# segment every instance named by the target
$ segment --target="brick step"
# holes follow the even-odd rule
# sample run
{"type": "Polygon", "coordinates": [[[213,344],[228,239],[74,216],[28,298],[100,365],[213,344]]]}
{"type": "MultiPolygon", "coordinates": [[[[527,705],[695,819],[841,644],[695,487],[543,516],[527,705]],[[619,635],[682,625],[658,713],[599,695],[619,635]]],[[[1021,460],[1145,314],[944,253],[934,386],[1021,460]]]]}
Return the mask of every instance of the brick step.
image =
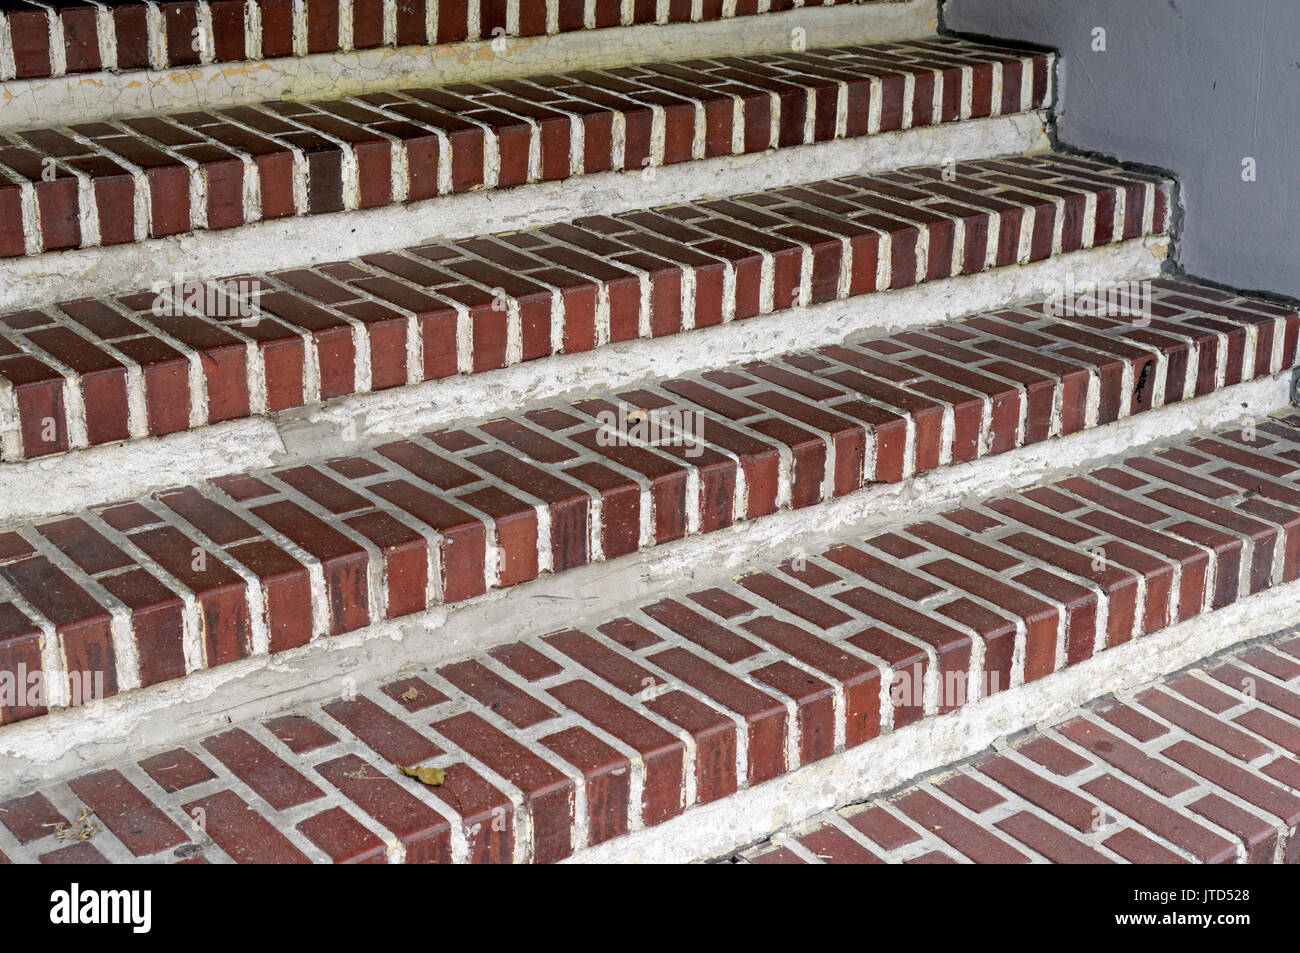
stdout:
{"type": "MultiPolygon", "coordinates": [[[[1297,312],[1164,278],[1153,283],[1150,325],[1127,318],[1053,318],[1032,306],[672,380],[424,434],[308,464],[227,476],[46,520],[12,523],[0,533],[0,578],[6,649],[0,671],[104,671],[105,693],[127,692],[245,659],[287,652],[329,652],[331,635],[372,632],[384,621],[472,599],[494,590],[844,496],[874,484],[902,481],[924,471],[1014,450],[1277,373],[1296,364],[1297,312]]],[[[35,716],[36,708],[0,708],[3,722],[35,716]]]]}
{"type": "MultiPolygon", "coordinates": [[[[552,861],[698,812],[716,818],[725,805],[866,744],[887,760],[887,745],[1012,695],[1024,709],[1033,682],[1048,692],[1073,670],[1152,641],[1244,600],[1291,594],[1300,568],[1300,414],[1289,409],[1263,421],[1138,450],[1094,471],[1002,495],[865,538],[849,535],[831,547],[609,617],[503,644],[466,661],[403,669],[372,685],[341,679],[339,698],[241,722],[59,782],[14,787],[0,806],[0,852],[18,861],[552,861]],[[396,770],[416,765],[444,769],[443,784],[428,787],[396,770]]],[[[1297,750],[1296,643],[1291,640],[1141,693],[1133,704],[1106,705],[1059,733],[1082,748],[1040,743],[980,764],[979,777],[900,796],[883,813],[917,819],[925,851],[962,839],[974,851],[972,806],[1003,788],[1041,807],[1092,823],[1094,805],[1120,820],[1083,845],[1147,859],[1187,851],[1206,860],[1261,856],[1295,829],[1300,764],[1281,752],[1297,750]],[[1056,768],[1058,789],[1076,775],[1086,796],[1052,789],[1023,762],[1039,758],[1056,768]],[[1091,751],[1130,780],[1072,770],[1091,751]],[[1183,800],[1162,809],[1135,783],[1183,800]],[[1192,805],[1194,775],[1216,786],[1192,805]]],[[[999,857],[1063,848],[1065,833],[1035,818],[1008,821],[999,857]]]]}
{"type": "Polygon", "coordinates": [[[355,50],[448,44],[482,39],[529,38],[587,30],[653,24],[704,23],[805,7],[887,2],[883,0],[774,0],[703,0],[460,0],[349,0],[309,0],[301,5],[288,0],[192,0],[161,4],[132,0],[113,3],[50,3],[4,0],[0,16],[0,80],[43,78],[86,73],[177,69],[205,64],[227,64],[355,50]]]}
{"type": "Polygon", "coordinates": [[[1106,697],[1045,727],[995,745],[996,751],[948,768],[899,792],[829,813],[728,858],[735,863],[1098,863],[1300,863],[1300,741],[1300,639],[1290,635],[1240,649],[1118,697],[1106,697]]]}
{"type": "Polygon", "coordinates": [[[1075,156],[1042,154],[853,177],[610,216],[594,216],[527,231],[433,244],[327,264],[61,303],[0,316],[0,460],[9,462],[308,406],[348,395],[377,392],[641,338],[657,338],[771,313],[837,300],[1020,264],[1163,232],[1169,223],[1170,182],[1075,156]]]}
{"type": "MultiPolygon", "coordinates": [[[[253,45],[265,24],[259,11],[281,0],[250,4],[244,60],[217,60],[215,39],[206,32],[221,30],[224,52],[231,51],[229,23],[210,4],[196,3],[201,50],[194,54],[192,38],[182,47],[199,59],[187,65],[62,73],[56,77],[0,78],[0,95],[6,97],[0,130],[155,114],[172,110],[200,110],[280,99],[303,101],[391,89],[501,80],[544,73],[625,66],[629,64],[837,45],[849,38],[874,44],[935,36],[937,13],[931,0],[864,0],[731,16],[726,5],[723,19],[707,19],[715,12],[703,3],[698,20],[642,23],[566,31],[557,28],[573,18],[552,5],[557,32],[534,36],[488,35],[473,39],[404,45],[398,36],[398,4],[375,0],[384,9],[389,45],[357,47],[348,33],[355,16],[369,17],[370,0],[340,5],[339,24],[346,50],[309,54],[308,20],[325,8],[323,0],[293,5],[293,46],[306,55],[266,56],[253,45]]],[[[158,17],[147,13],[145,27],[165,34],[167,14],[186,13],[187,2],[157,7],[158,17]]],[[[6,18],[0,9],[0,77],[15,73],[5,38],[6,18]]],[[[437,0],[401,0],[401,10],[423,9],[426,18],[439,16],[437,0]]],[[[161,63],[167,57],[168,39],[162,35],[150,40],[149,55],[161,63]]],[[[478,4],[443,0],[471,16],[476,15],[478,4]]],[[[100,63],[112,62],[117,52],[111,46],[100,45],[100,63]]],[[[116,0],[108,9],[138,7],[137,0],[116,0]]],[[[529,14],[545,9],[546,0],[529,1],[529,14]]],[[[50,7],[73,10],[82,0],[68,0],[50,7]]],[[[272,17],[272,29],[284,34],[284,20],[272,17]]],[[[34,56],[38,63],[51,59],[39,48],[34,56]]],[[[218,7],[231,11],[230,0],[218,0],[218,7]]],[[[107,40],[114,29],[110,21],[103,34],[107,40]]]]}
{"type": "Polygon", "coordinates": [[[382,207],[475,190],[492,190],[604,172],[633,171],[647,174],[654,167],[1004,115],[1041,108],[1048,98],[1050,56],[966,41],[938,39],[694,60],[485,83],[374,93],[311,103],[281,101],[8,133],[0,150],[0,257],[32,255],[63,249],[117,245],[274,219],[382,207]]]}

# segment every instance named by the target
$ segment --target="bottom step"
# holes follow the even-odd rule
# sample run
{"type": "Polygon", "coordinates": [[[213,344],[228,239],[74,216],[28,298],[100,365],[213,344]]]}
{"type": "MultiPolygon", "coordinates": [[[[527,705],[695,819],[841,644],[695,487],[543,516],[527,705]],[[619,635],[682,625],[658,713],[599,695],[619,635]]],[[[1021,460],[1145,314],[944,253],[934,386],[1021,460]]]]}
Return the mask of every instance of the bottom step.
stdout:
{"type": "Polygon", "coordinates": [[[1075,710],[1052,725],[994,745],[995,751],[952,766],[890,795],[827,813],[727,859],[736,863],[1133,863],[1300,863],[1300,762],[1290,755],[1300,754],[1300,638],[1293,633],[1215,657],[1191,670],[1075,710]]]}
{"type": "MultiPolygon", "coordinates": [[[[800,782],[858,752],[896,761],[924,725],[929,741],[898,781],[971,754],[961,719],[1011,702],[1023,727],[1050,716],[1071,676],[1088,690],[1070,705],[1113,690],[1099,681],[1107,659],[1121,660],[1135,682],[1183,666],[1228,644],[1286,625],[1280,618],[1227,618],[1256,610],[1295,612],[1300,572],[1300,414],[1288,413],[1136,453],[1084,474],[1007,495],[742,575],[732,582],[632,609],[625,616],[496,647],[473,659],[432,668],[414,663],[375,685],[338,684],[334,700],[237,725],[68,780],[0,793],[0,860],[59,862],[426,862],[555,861],[574,855],[593,857],[661,829],[666,834],[775,790],[794,790],[781,818],[752,831],[753,811],[711,826],[734,838],[704,852],[713,857],[785,823],[851,800],[800,782]],[[1161,669],[1148,670],[1152,658],[1171,659],[1167,645],[1194,621],[1221,641],[1161,669]],[[427,785],[401,768],[442,768],[442,784],[427,785]]],[[[1214,771],[1213,783],[1300,805],[1300,763],[1280,753],[1297,751],[1296,664],[1271,649],[1251,683],[1199,687],[1187,702],[1165,689],[1153,712],[1242,763],[1190,750],[1178,777],[1214,771]],[[1216,718],[1235,715],[1251,692],[1265,713],[1229,732],[1216,718]]],[[[1118,779],[1089,787],[1088,821],[1138,810],[1118,779]]],[[[1203,842],[1236,844],[1223,833],[1257,815],[1218,792],[1221,831],[1203,842]]],[[[1142,824],[1166,818],[1173,851],[1190,821],[1175,822],[1156,805],[1142,824]]],[[[1145,756],[1176,760],[1147,728],[1145,756]]],[[[894,786],[847,777],[859,797],[894,786]]],[[[925,792],[906,802],[933,824],[925,792]]],[[[1041,780],[1024,786],[1026,800],[1050,797],[1041,780]]],[[[1176,788],[1172,766],[1157,782],[1176,788]]],[[[1209,859],[1241,857],[1221,846],[1209,859]]]]}

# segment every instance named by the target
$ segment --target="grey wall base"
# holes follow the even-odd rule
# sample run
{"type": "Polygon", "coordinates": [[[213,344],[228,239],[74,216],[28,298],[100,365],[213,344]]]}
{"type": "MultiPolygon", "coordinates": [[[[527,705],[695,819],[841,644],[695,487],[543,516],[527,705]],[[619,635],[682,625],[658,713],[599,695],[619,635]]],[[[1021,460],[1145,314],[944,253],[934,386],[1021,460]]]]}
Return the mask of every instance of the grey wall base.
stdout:
{"type": "Polygon", "coordinates": [[[942,24],[949,31],[1019,39],[1060,49],[1057,133],[1062,144],[1168,169],[1180,179],[1185,216],[1176,259],[1186,273],[1230,286],[1300,298],[1300,2],[1285,0],[941,0],[942,24]],[[1253,165],[1254,181],[1242,176],[1253,165]]]}

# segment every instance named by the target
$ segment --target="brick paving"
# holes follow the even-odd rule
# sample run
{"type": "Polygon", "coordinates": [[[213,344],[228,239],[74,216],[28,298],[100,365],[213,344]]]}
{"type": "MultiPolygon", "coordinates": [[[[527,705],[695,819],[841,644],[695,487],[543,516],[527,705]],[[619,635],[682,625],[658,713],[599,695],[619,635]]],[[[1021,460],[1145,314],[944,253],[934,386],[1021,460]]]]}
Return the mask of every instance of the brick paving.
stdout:
{"type": "MultiPolygon", "coordinates": [[[[1163,278],[1151,286],[1151,323],[1129,318],[1051,318],[1040,306],[1003,310],[921,330],[696,375],[409,438],[311,464],[222,477],[60,517],[0,527],[0,671],[104,672],[105,693],[125,692],[254,655],[270,654],[553,573],[853,493],[865,486],[1030,445],[1293,367],[1300,319],[1294,311],[1163,278]]],[[[1183,488],[1215,498],[1237,491],[1193,474],[1205,461],[1186,452],[1136,464],[1142,476],[1104,473],[1083,497],[1141,524],[1165,518],[1159,504],[1222,524],[1214,506],[1188,503],[1183,488]],[[1131,492],[1149,482],[1160,489],[1149,505],[1133,503],[1131,492]]],[[[1290,461],[1224,451],[1237,480],[1289,476],[1290,461]]],[[[1047,520],[1041,510],[1008,503],[1007,516],[1034,524],[1047,520]]],[[[1280,510],[1254,499],[1241,507],[1281,526],[1280,510]]],[[[1071,543],[1118,530],[1106,522],[1066,534],[1071,543]]],[[[1195,543],[1230,548],[1219,530],[1193,531],[1195,543]]],[[[0,723],[37,714],[38,707],[0,708],[0,723]]],[[[1253,439],[1289,439],[1289,431],[1275,421],[1253,439]]],[[[1271,578],[1273,556],[1267,554],[1250,584],[1271,578]]],[[[1134,611],[1132,581],[1123,585],[1128,612],[1134,611]]],[[[1039,505],[1059,509],[1058,495],[1046,494],[1039,505]]],[[[1252,538],[1270,532],[1247,520],[1252,538]]],[[[1059,558],[1034,544],[1026,552],[1059,558]]]]}
{"type": "Polygon", "coordinates": [[[961,164],[954,169],[922,167],[615,215],[590,217],[527,231],[438,244],[231,280],[95,299],[81,299],[0,316],[0,379],[12,385],[0,426],[0,460],[31,458],[81,447],[176,431],[456,375],[482,372],[559,353],[578,353],[616,342],[675,334],[772,312],[1026,262],[1166,230],[1171,183],[1082,158],[1049,154],[961,164]]]}
{"type": "Polygon", "coordinates": [[[0,136],[0,257],[123,243],[268,219],[384,206],[441,195],[664,165],[1020,112],[1046,105],[1049,55],[937,37],[921,41],[727,57],[391,92],[309,103],[280,101],[23,131],[0,136]]]}
{"type": "MultiPolygon", "coordinates": [[[[12,860],[287,861],[549,861],[773,778],[893,730],[1052,673],[1112,647],[1297,579],[1300,566],[1300,414],[1290,411],[1244,427],[1199,435],[1046,485],[1005,495],[741,576],[726,585],[659,600],[597,625],[498,646],[474,658],[413,672],[272,718],[230,726],[210,736],[37,790],[12,791],[0,803],[0,852],[12,860]],[[446,769],[445,785],[429,788],[395,770],[412,764],[446,769]],[[103,828],[85,841],[66,842],[84,806],[103,828]]],[[[1300,641],[1257,646],[1083,715],[1024,745],[961,769],[956,779],[891,796],[879,810],[829,821],[806,841],[822,853],[926,861],[951,859],[951,849],[980,860],[1091,858],[1234,860],[1294,855],[1291,833],[1299,815],[1300,641]],[[870,844],[844,828],[863,823],[870,844]]],[[[41,662],[34,637],[6,639],[7,664],[41,662]]],[[[768,860],[810,855],[782,842],[768,860]]]]}
{"type": "Polygon", "coordinates": [[[1102,699],[1050,725],[995,745],[995,750],[937,773],[898,792],[823,815],[729,858],[738,863],[1137,863],[1300,863],[1300,713],[1300,638],[1290,635],[1241,648],[1141,689],[1102,699]]]}
{"type": "MultiPolygon", "coordinates": [[[[37,78],[90,72],[159,69],[379,48],[449,43],[467,40],[540,36],[584,30],[654,23],[710,22],[759,13],[759,0],[703,0],[695,14],[691,0],[547,0],[405,0],[391,5],[392,26],[384,24],[389,5],[380,0],[311,0],[298,6],[290,0],[188,0],[157,4],[154,17],[146,0],[122,0],[116,3],[52,4],[7,0],[0,7],[11,37],[12,67],[0,66],[0,80],[37,78]],[[350,13],[350,42],[345,42],[344,17],[350,13]],[[105,48],[114,51],[110,59],[103,56],[105,48]]],[[[812,6],[883,2],[889,0],[769,0],[766,10],[774,12],[812,6]]]]}

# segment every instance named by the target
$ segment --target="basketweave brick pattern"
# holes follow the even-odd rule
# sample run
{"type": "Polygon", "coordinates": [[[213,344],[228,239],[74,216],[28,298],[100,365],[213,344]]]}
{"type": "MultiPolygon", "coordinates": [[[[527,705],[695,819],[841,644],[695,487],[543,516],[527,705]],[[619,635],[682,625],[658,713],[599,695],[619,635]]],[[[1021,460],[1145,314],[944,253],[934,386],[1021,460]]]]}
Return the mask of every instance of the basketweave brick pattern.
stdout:
{"type": "MultiPolygon", "coordinates": [[[[130,438],[160,434],[453,375],[481,372],[558,353],[577,353],[618,341],[680,333],[781,310],[1005,266],[1164,231],[1168,224],[1170,182],[1079,157],[1046,154],[940,167],[923,167],[568,222],[528,231],[429,245],[352,260],[231,279],[244,285],[215,283],[70,302],[0,316],[0,460],[17,460],[130,438]],[[226,293],[243,289],[245,310],[226,293]]],[[[1223,311],[1225,297],[1201,290],[1198,308],[1223,311]]]]}
{"type": "MultiPolygon", "coordinates": [[[[1037,679],[1114,646],[1297,578],[1300,562],[1300,415],[1289,413],[1241,430],[1202,435],[1055,483],[1000,497],[741,576],[725,585],[659,600],[602,623],[500,645],[474,658],[409,672],[372,686],[340,686],[340,698],[261,721],[229,726],[211,736],[35,790],[13,791],[0,806],[0,850],[15,860],[546,862],[713,801],[983,696],[1037,679]],[[71,847],[57,835],[86,807],[101,831],[71,847]],[[396,771],[414,764],[446,770],[445,785],[428,788],[396,771]]],[[[1300,639],[1246,647],[1205,667],[1071,717],[1051,731],[860,811],[853,809],[755,860],[810,859],[813,854],[923,862],[946,859],[1295,860],[1300,792],[1300,639]]]]}
{"type": "Polygon", "coordinates": [[[896,793],[824,815],[802,827],[733,856],[732,863],[1138,863],[1300,863],[1300,762],[1293,756],[1300,751],[1300,639],[1291,637],[1239,650],[1120,697],[1108,697],[1072,713],[1049,728],[1032,731],[966,763],[952,767],[896,793]]]}
{"type": "Polygon", "coordinates": [[[1023,52],[960,40],[937,39],[875,46],[856,46],[655,64],[442,88],[370,93],[346,99],[308,103],[282,101],[25,131],[0,136],[0,257],[128,242],[273,218],[385,206],[444,194],[663,165],[1018,112],[1046,105],[1049,54],[1023,52]]]}
{"type": "MultiPolygon", "coordinates": [[[[13,647],[0,671],[82,672],[104,671],[108,694],[153,684],[252,655],[272,653],[528,580],[851,493],[870,483],[901,481],[918,472],[1008,451],[1265,375],[1296,363],[1297,313],[1164,278],[1153,287],[1150,325],[1127,318],[1053,318],[1034,307],[994,312],[935,327],[652,384],[391,442],[336,459],[231,476],[56,518],[0,528],[0,594],[13,647]],[[637,418],[653,421],[658,432],[638,428],[637,418]]],[[[38,711],[0,708],[0,720],[16,720],[38,711]]],[[[1169,464],[1146,466],[1162,479],[1169,464]]]]}
{"type": "Polygon", "coordinates": [[[187,0],[165,3],[130,0],[68,4],[4,0],[0,14],[0,80],[38,78],[90,72],[161,69],[390,47],[428,45],[504,37],[532,37],[608,27],[712,21],[804,7],[883,2],[888,0],[682,0],[349,0],[307,0],[299,5],[287,0],[187,0]]]}

